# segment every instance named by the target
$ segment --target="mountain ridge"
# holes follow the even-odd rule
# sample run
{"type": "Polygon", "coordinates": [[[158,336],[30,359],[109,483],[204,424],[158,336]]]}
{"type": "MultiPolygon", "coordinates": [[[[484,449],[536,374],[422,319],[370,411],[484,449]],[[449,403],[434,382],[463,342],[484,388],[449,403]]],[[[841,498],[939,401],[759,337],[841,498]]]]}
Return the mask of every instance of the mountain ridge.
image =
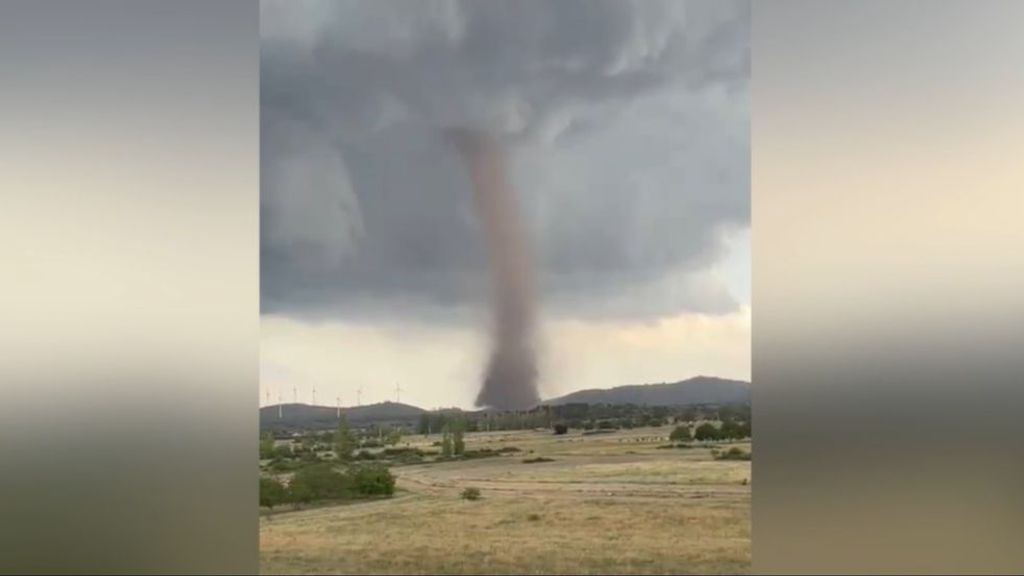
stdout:
{"type": "MultiPolygon", "coordinates": [[[[542,401],[539,405],[590,404],[628,404],[658,406],[682,406],[686,405],[747,403],[751,401],[750,382],[705,376],[698,376],[670,383],[624,385],[605,389],[585,389],[542,401]]],[[[260,429],[318,428],[331,429],[337,424],[338,408],[298,403],[285,404],[260,407],[260,429]]],[[[373,423],[406,424],[417,422],[422,414],[432,412],[409,404],[386,401],[370,405],[343,407],[339,409],[353,425],[359,426],[373,423]]],[[[468,414],[487,411],[483,410],[458,410],[468,414]]]]}
{"type": "Polygon", "coordinates": [[[627,404],[668,406],[702,404],[749,403],[751,399],[750,382],[706,376],[697,376],[691,378],[669,383],[624,385],[605,389],[584,389],[543,401],[544,405],[559,405],[573,403],[598,404],[627,404]]]}

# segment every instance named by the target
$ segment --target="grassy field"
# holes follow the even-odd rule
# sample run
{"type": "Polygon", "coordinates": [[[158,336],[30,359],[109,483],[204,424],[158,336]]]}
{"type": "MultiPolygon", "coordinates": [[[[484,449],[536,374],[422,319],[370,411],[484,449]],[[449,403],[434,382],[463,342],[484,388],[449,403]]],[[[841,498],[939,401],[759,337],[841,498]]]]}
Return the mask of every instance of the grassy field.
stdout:
{"type": "MultiPolygon", "coordinates": [[[[274,514],[261,518],[261,570],[266,573],[391,573],[507,574],[748,573],[750,568],[750,461],[714,461],[708,448],[662,449],[669,427],[584,436],[577,432],[557,437],[548,432],[503,432],[467,434],[467,449],[515,446],[522,452],[475,460],[394,467],[399,489],[394,499],[274,514]],[[479,487],[482,497],[477,502],[460,499],[464,487],[479,487]],[[525,464],[522,460],[541,456],[554,461],[525,464]]],[[[439,438],[410,437],[411,446],[427,447],[439,438]]]]}

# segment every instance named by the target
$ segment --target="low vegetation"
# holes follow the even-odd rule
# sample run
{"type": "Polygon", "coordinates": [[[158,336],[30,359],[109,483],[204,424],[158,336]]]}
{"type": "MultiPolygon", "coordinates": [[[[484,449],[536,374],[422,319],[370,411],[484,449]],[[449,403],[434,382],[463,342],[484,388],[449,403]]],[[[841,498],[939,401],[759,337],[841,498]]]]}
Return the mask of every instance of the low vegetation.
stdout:
{"type": "Polygon", "coordinates": [[[467,487],[462,491],[460,495],[462,499],[473,501],[481,499],[481,492],[478,488],[472,487],[467,487]]]}
{"type": "Polygon", "coordinates": [[[743,433],[723,425],[730,422],[745,430],[748,438],[751,418],[750,404],[735,404],[673,407],[667,406],[648,406],[632,404],[570,404],[539,406],[531,410],[499,413],[489,412],[467,413],[455,410],[443,410],[421,414],[416,430],[421,435],[437,434],[447,429],[453,437],[452,454],[455,454],[454,435],[459,431],[466,433],[485,431],[503,431],[544,429],[553,431],[555,435],[562,435],[573,429],[588,431],[606,430],[611,431],[647,427],[658,427],[670,424],[694,423],[702,421],[721,421],[726,434],[733,435],[743,433]]]}
{"type": "Polygon", "coordinates": [[[331,463],[321,463],[300,468],[294,474],[286,486],[275,477],[260,477],[260,505],[272,510],[276,506],[287,504],[299,505],[317,502],[344,501],[371,497],[392,496],[395,488],[395,478],[385,466],[378,464],[359,463],[340,468],[331,463]]]}
{"type": "Polygon", "coordinates": [[[747,461],[751,460],[751,453],[743,450],[737,447],[733,447],[723,451],[713,451],[712,454],[715,460],[734,460],[747,461]]]}

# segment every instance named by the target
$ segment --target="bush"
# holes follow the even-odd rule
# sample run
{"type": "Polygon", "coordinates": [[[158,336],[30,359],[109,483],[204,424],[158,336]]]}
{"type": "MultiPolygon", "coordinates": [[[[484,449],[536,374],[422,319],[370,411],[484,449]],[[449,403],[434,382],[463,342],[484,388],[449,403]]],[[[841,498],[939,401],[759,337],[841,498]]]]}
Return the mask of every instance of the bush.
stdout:
{"type": "Polygon", "coordinates": [[[339,472],[330,464],[318,464],[305,467],[296,472],[289,486],[287,499],[296,503],[305,503],[324,500],[342,500],[370,496],[391,496],[395,491],[395,478],[385,466],[377,463],[352,464],[345,472],[339,472]]]}
{"type": "Polygon", "coordinates": [[[692,440],[692,434],[688,425],[679,425],[681,426],[676,426],[670,434],[669,439],[674,442],[686,442],[692,440]]]}
{"type": "Polygon", "coordinates": [[[301,483],[297,484],[293,481],[288,487],[286,495],[287,500],[296,505],[312,502],[315,498],[315,497],[311,489],[307,486],[301,483]]]}
{"type": "Polygon", "coordinates": [[[467,487],[461,492],[461,496],[463,499],[472,501],[479,500],[481,496],[481,493],[479,489],[474,487],[467,487]]]}
{"type": "Polygon", "coordinates": [[[568,431],[568,427],[564,424],[555,424],[553,430],[555,435],[565,435],[568,431]]]}
{"type": "Polygon", "coordinates": [[[389,457],[398,457],[410,455],[422,457],[424,455],[423,451],[417,448],[409,447],[400,447],[396,448],[387,448],[382,451],[382,454],[389,457]]]}
{"type": "Polygon", "coordinates": [[[285,487],[277,480],[273,478],[261,477],[259,487],[259,499],[260,505],[271,509],[275,506],[283,503],[287,501],[287,493],[285,487]]]}
{"type": "Polygon", "coordinates": [[[500,456],[501,452],[500,451],[488,448],[482,448],[484,449],[470,450],[465,452],[460,456],[464,459],[474,459],[500,456]]]}
{"type": "Polygon", "coordinates": [[[529,458],[522,461],[525,464],[539,463],[548,462],[552,462],[556,460],[544,457],[535,457],[533,458],[529,458]]]}
{"type": "Polygon", "coordinates": [[[749,424],[741,424],[734,421],[727,421],[722,424],[720,431],[720,436],[724,439],[742,439],[750,437],[750,428],[749,424]]]}
{"type": "Polygon", "coordinates": [[[694,438],[699,441],[719,440],[720,436],[719,430],[713,425],[709,423],[705,423],[698,426],[694,434],[694,438]]]}
{"type": "Polygon", "coordinates": [[[713,456],[716,460],[738,460],[747,461],[751,460],[751,453],[745,451],[737,447],[733,447],[726,451],[719,453],[714,453],[713,456]]]}
{"type": "Polygon", "coordinates": [[[305,466],[302,462],[288,459],[274,459],[269,465],[270,469],[277,472],[287,472],[297,470],[305,466]]]}
{"type": "Polygon", "coordinates": [[[274,457],[274,446],[275,442],[272,433],[267,432],[261,435],[259,450],[259,455],[260,459],[270,459],[274,457]]]}
{"type": "Polygon", "coordinates": [[[347,475],[337,472],[332,464],[325,463],[307,466],[297,471],[292,479],[289,487],[295,502],[306,502],[320,500],[346,498],[351,497],[353,491],[351,482],[347,475]]]}
{"type": "Polygon", "coordinates": [[[393,495],[395,487],[395,478],[385,466],[378,464],[366,464],[355,466],[349,471],[351,487],[357,495],[368,496],[393,495]]]}

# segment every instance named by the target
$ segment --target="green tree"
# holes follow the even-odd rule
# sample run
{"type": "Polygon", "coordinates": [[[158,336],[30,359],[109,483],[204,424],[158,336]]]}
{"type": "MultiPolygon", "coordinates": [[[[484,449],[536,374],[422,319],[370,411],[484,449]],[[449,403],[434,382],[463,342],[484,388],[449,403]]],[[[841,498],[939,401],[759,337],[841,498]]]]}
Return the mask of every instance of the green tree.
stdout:
{"type": "Polygon", "coordinates": [[[294,455],[292,448],[290,444],[282,444],[284,445],[275,446],[272,451],[272,457],[279,460],[284,459],[290,458],[294,455]]]}
{"type": "Polygon", "coordinates": [[[715,426],[709,423],[704,423],[697,427],[694,434],[694,438],[699,441],[716,440],[720,438],[720,432],[715,426]]]}
{"type": "Polygon", "coordinates": [[[325,463],[307,466],[298,470],[291,480],[290,487],[298,502],[306,502],[316,500],[334,499],[350,497],[352,491],[351,480],[347,475],[337,472],[331,463],[325,463]]]}
{"type": "Polygon", "coordinates": [[[264,433],[261,437],[259,449],[260,459],[270,459],[274,457],[274,438],[272,433],[268,431],[264,433]]]}
{"type": "Polygon", "coordinates": [[[465,423],[461,419],[456,421],[452,435],[452,451],[454,455],[459,456],[463,455],[465,451],[464,433],[465,423]]]}
{"type": "Polygon", "coordinates": [[[443,458],[450,458],[453,454],[453,440],[449,424],[446,423],[442,429],[442,433],[441,454],[443,458]]]}
{"type": "Polygon", "coordinates": [[[346,416],[342,414],[339,420],[334,441],[335,454],[339,461],[347,461],[351,459],[352,453],[355,448],[355,439],[350,429],[346,416]]]}
{"type": "Polygon", "coordinates": [[[690,428],[688,425],[680,425],[675,427],[670,434],[669,439],[674,442],[686,442],[692,440],[690,428]]]}
{"type": "Polygon", "coordinates": [[[733,420],[729,420],[723,422],[719,432],[721,438],[726,439],[741,439],[746,437],[746,433],[743,429],[742,425],[733,420]]]}
{"type": "Polygon", "coordinates": [[[260,505],[268,508],[272,510],[274,506],[285,502],[287,498],[287,493],[285,488],[277,479],[265,477],[260,477],[259,492],[260,505]]]}
{"type": "Polygon", "coordinates": [[[385,495],[389,496],[393,494],[395,486],[395,478],[390,472],[387,467],[379,464],[374,463],[355,466],[350,469],[351,483],[353,489],[357,494],[367,496],[385,495]]]}
{"type": "Polygon", "coordinates": [[[398,426],[393,426],[388,429],[385,436],[385,444],[393,446],[397,444],[401,441],[402,435],[402,431],[398,426]]]}

